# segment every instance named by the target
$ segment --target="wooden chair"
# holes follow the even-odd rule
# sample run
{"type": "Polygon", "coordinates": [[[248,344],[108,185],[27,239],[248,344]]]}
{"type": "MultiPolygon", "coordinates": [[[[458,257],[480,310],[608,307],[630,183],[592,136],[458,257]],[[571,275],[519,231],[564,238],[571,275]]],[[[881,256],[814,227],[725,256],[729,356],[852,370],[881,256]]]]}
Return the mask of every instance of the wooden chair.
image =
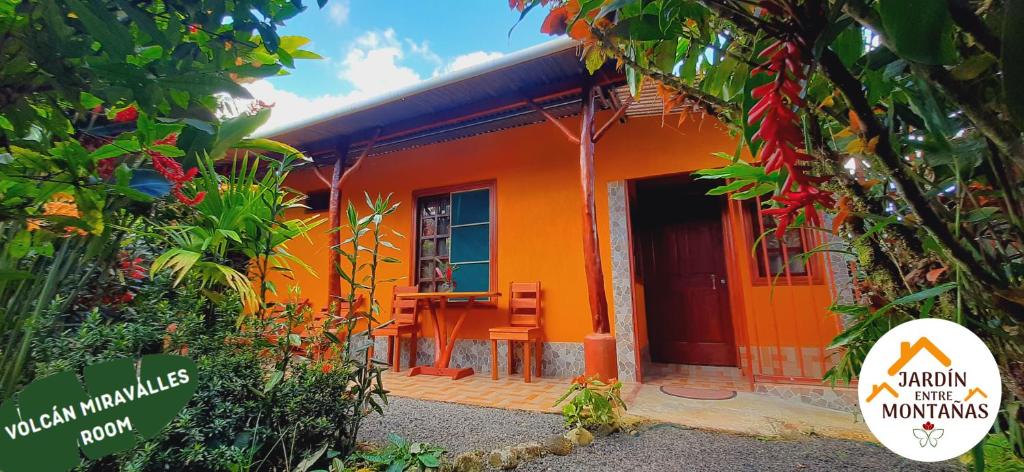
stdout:
{"type": "Polygon", "coordinates": [[[531,344],[536,344],[534,351],[536,376],[540,377],[542,372],[543,340],[541,325],[542,311],[540,282],[511,283],[509,294],[509,308],[510,326],[489,329],[489,337],[491,344],[491,363],[492,379],[498,379],[498,368],[497,351],[498,341],[505,340],[508,344],[507,354],[508,374],[513,375],[513,348],[516,341],[523,342],[523,365],[524,381],[529,383],[531,379],[531,344]]]}
{"type": "Polygon", "coordinates": [[[418,300],[398,298],[397,294],[408,293],[416,293],[419,289],[415,286],[395,286],[393,292],[391,318],[393,322],[385,327],[375,329],[373,333],[374,337],[388,336],[388,360],[392,362],[392,367],[395,372],[400,371],[401,347],[400,341],[403,334],[408,334],[411,340],[409,364],[410,369],[416,365],[417,345],[417,337],[419,328],[418,319],[418,300]]]}

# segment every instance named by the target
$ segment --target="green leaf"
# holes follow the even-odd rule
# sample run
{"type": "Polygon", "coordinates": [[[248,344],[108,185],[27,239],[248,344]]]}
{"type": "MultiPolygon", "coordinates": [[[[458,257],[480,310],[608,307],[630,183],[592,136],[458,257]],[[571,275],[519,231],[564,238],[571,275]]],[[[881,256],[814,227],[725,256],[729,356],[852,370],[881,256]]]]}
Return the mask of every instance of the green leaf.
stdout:
{"type": "Polygon", "coordinates": [[[0,129],[4,129],[10,131],[14,131],[14,128],[11,122],[5,117],[1,115],[0,116],[0,129]]]}
{"type": "Polygon", "coordinates": [[[261,126],[270,118],[271,109],[264,109],[252,115],[241,115],[237,117],[226,120],[221,126],[217,133],[217,137],[212,148],[209,153],[210,157],[216,160],[222,158],[227,151],[235,146],[261,126]]]}
{"type": "Polygon", "coordinates": [[[956,282],[947,282],[947,283],[935,286],[900,298],[890,303],[890,305],[903,305],[915,303],[920,301],[940,295],[957,287],[956,282]]]}
{"type": "Polygon", "coordinates": [[[954,37],[955,32],[952,17],[945,2],[937,0],[879,0],[878,5],[884,29],[890,42],[898,54],[910,60],[931,65],[944,65],[956,63],[957,59],[954,37]]]}
{"type": "Polygon", "coordinates": [[[1020,21],[1024,12],[1024,0],[1007,0],[1004,14],[1002,42],[1002,52],[1001,63],[1003,72],[1002,76],[1003,98],[1010,113],[1019,126],[1024,126],[1024,47],[1020,47],[1024,42],[1024,22],[1020,21]]]}
{"type": "Polygon", "coordinates": [[[131,2],[127,0],[115,0],[117,4],[140,30],[161,46],[166,50],[172,47],[171,43],[159,28],[154,20],[154,15],[140,9],[131,2]]]}
{"type": "Polygon", "coordinates": [[[8,256],[13,259],[19,259],[27,255],[31,247],[31,233],[26,230],[19,230],[7,245],[8,256]]]}
{"type": "Polygon", "coordinates": [[[88,155],[94,160],[97,160],[121,156],[132,151],[117,144],[105,144],[88,155]]]}
{"type": "Polygon", "coordinates": [[[302,153],[302,152],[287,144],[274,140],[263,138],[256,138],[252,139],[242,139],[232,148],[241,149],[251,149],[271,152],[287,156],[300,156],[304,160],[311,160],[302,153]]]}
{"type": "Polygon", "coordinates": [[[849,26],[842,31],[836,38],[831,45],[831,49],[838,55],[840,59],[847,68],[851,67],[860,57],[864,51],[864,39],[862,31],[859,27],[849,26]]]}
{"type": "Polygon", "coordinates": [[[23,280],[34,279],[35,275],[30,272],[26,271],[17,270],[9,269],[0,269],[0,281],[23,280]]]}
{"type": "Polygon", "coordinates": [[[436,468],[440,467],[440,461],[438,455],[434,454],[422,454],[418,456],[420,463],[429,468],[436,468]]]}
{"type": "Polygon", "coordinates": [[[177,147],[171,145],[163,144],[155,145],[150,148],[151,150],[163,155],[167,157],[180,157],[185,155],[185,152],[177,147]]]}
{"type": "Polygon", "coordinates": [[[284,373],[279,370],[275,370],[270,377],[266,383],[264,387],[264,393],[266,393],[273,389],[284,377],[284,373]]]}
{"type": "Polygon", "coordinates": [[[90,93],[85,91],[81,91],[79,100],[81,105],[85,108],[90,110],[94,108],[103,104],[104,102],[103,100],[90,93]]]}
{"type": "Polygon", "coordinates": [[[75,13],[86,29],[102,46],[105,51],[116,61],[124,58],[131,53],[131,46],[135,43],[128,29],[122,24],[117,19],[101,2],[91,2],[87,4],[79,0],[65,0],[71,11],[75,13]]]}

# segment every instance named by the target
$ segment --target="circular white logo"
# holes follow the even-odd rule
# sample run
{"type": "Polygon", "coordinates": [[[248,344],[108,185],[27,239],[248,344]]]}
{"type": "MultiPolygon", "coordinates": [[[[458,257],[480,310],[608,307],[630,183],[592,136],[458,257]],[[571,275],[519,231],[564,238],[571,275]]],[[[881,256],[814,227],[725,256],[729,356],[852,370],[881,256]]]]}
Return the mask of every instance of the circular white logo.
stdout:
{"type": "Polygon", "coordinates": [[[897,454],[912,460],[930,462],[949,460],[966,453],[984,438],[995,421],[1001,398],[1001,383],[998,367],[990,351],[976,335],[961,325],[940,319],[922,319],[904,323],[886,333],[870,350],[862,366],[858,387],[860,407],[869,429],[882,444],[897,454]]]}

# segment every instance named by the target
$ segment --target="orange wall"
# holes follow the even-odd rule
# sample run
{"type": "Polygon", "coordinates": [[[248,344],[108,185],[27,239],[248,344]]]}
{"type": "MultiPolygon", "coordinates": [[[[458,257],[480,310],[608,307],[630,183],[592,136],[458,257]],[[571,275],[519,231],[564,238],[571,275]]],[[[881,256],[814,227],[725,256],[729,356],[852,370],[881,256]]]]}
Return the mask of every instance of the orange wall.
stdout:
{"type": "MultiPolygon", "coordinates": [[[[346,183],[342,202],[353,198],[361,212],[366,212],[363,194],[391,193],[403,206],[385,222],[408,237],[397,242],[403,263],[386,267],[380,277],[409,277],[414,256],[413,195],[416,190],[495,179],[497,254],[497,290],[506,291],[510,281],[542,281],[544,293],[546,340],[579,342],[591,330],[584,273],[577,146],[571,144],[553,125],[540,124],[371,158],[346,183]]],[[[596,146],[596,195],[599,234],[609,302],[611,306],[611,282],[607,182],[684,172],[724,164],[711,153],[735,150],[735,142],[711,119],[688,118],[680,129],[661,125],[661,118],[631,118],[625,125],[616,124],[596,146]]],[[[776,288],[773,302],[766,300],[768,289],[749,286],[749,262],[735,264],[744,276],[743,296],[748,298],[740,309],[755,320],[736,341],[768,330],[760,325],[767,323],[784,334],[772,339],[817,347],[831,339],[830,335],[805,333],[809,321],[820,325],[821,310],[829,303],[826,287],[815,288],[815,300],[802,291],[776,288]],[[796,309],[778,300],[796,296],[796,309]],[[776,307],[775,321],[765,309],[768,305],[776,307]]],[[[327,295],[328,253],[326,232],[318,231],[310,236],[313,242],[293,241],[288,248],[316,268],[321,278],[299,275],[303,295],[321,307],[327,295]]],[[[467,337],[486,338],[486,328],[505,322],[504,302],[498,308],[480,309],[471,314],[464,329],[467,337]]],[[[292,176],[290,184],[299,190],[324,189],[324,185],[307,169],[292,176]]],[[[745,239],[736,238],[737,253],[742,259],[751,253],[745,239]]],[[[384,287],[383,313],[389,310],[390,287],[384,287]]],[[[639,331],[645,339],[641,295],[639,331]]],[[[564,120],[571,129],[578,129],[578,118],[564,120]]]]}

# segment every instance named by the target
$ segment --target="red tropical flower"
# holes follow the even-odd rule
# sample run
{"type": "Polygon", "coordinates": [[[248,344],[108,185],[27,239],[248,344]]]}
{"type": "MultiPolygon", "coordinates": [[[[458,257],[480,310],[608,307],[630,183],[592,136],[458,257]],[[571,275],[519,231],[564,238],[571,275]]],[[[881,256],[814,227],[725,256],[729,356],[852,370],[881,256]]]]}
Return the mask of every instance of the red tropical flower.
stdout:
{"type": "Polygon", "coordinates": [[[100,159],[97,163],[97,173],[103,180],[108,180],[112,177],[117,165],[117,158],[106,158],[100,159]]]}
{"type": "Polygon", "coordinates": [[[147,270],[144,266],[141,265],[144,259],[137,257],[130,259],[127,253],[123,252],[120,255],[121,259],[118,266],[122,273],[128,278],[135,280],[140,280],[145,278],[147,270]]]}
{"type": "Polygon", "coordinates": [[[152,164],[154,169],[168,180],[172,185],[171,193],[181,202],[190,206],[194,206],[198,204],[205,198],[206,192],[200,191],[193,197],[188,197],[181,189],[184,184],[194,179],[198,173],[198,169],[194,167],[185,172],[180,163],[155,151],[147,151],[151,158],[152,164]]]}
{"type": "Polygon", "coordinates": [[[119,111],[115,114],[114,119],[115,122],[126,122],[135,121],[138,117],[138,112],[137,108],[133,105],[130,106],[119,111]]]}
{"type": "Polygon", "coordinates": [[[190,34],[194,34],[198,32],[199,28],[197,24],[190,24],[188,28],[190,34]]]}
{"type": "MultiPolygon", "coordinates": [[[[751,71],[752,76],[763,74],[773,76],[771,81],[752,90],[752,97],[759,102],[749,110],[747,119],[750,126],[760,122],[760,126],[754,138],[764,141],[760,156],[766,174],[786,170],[787,176],[779,195],[773,198],[781,207],[765,210],[764,214],[775,215],[777,222],[776,234],[781,237],[800,211],[804,212],[808,223],[820,226],[820,219],[815,204],[830,208],[835,204],[831,193],[818,187],[826,178],[809,175],[805,163],[814,159],[804,152],[805,146],[802,129],[795,110],[803,105],[803,83],[806,79],[802,42],[797,39],[779,40],[766,48],[758,55],[766,61],[751,71]]],[[[784,17],[788,5],[778,0],[763,0],[759,3],[771,14],[784,17]]]]}
{"type": "Polygon", "coordinates": [[[162,139],[158,140],[153,143],[156,145],[167,145],[176,146],[178,137],[178,133],[171,133],[162,139]]]}

